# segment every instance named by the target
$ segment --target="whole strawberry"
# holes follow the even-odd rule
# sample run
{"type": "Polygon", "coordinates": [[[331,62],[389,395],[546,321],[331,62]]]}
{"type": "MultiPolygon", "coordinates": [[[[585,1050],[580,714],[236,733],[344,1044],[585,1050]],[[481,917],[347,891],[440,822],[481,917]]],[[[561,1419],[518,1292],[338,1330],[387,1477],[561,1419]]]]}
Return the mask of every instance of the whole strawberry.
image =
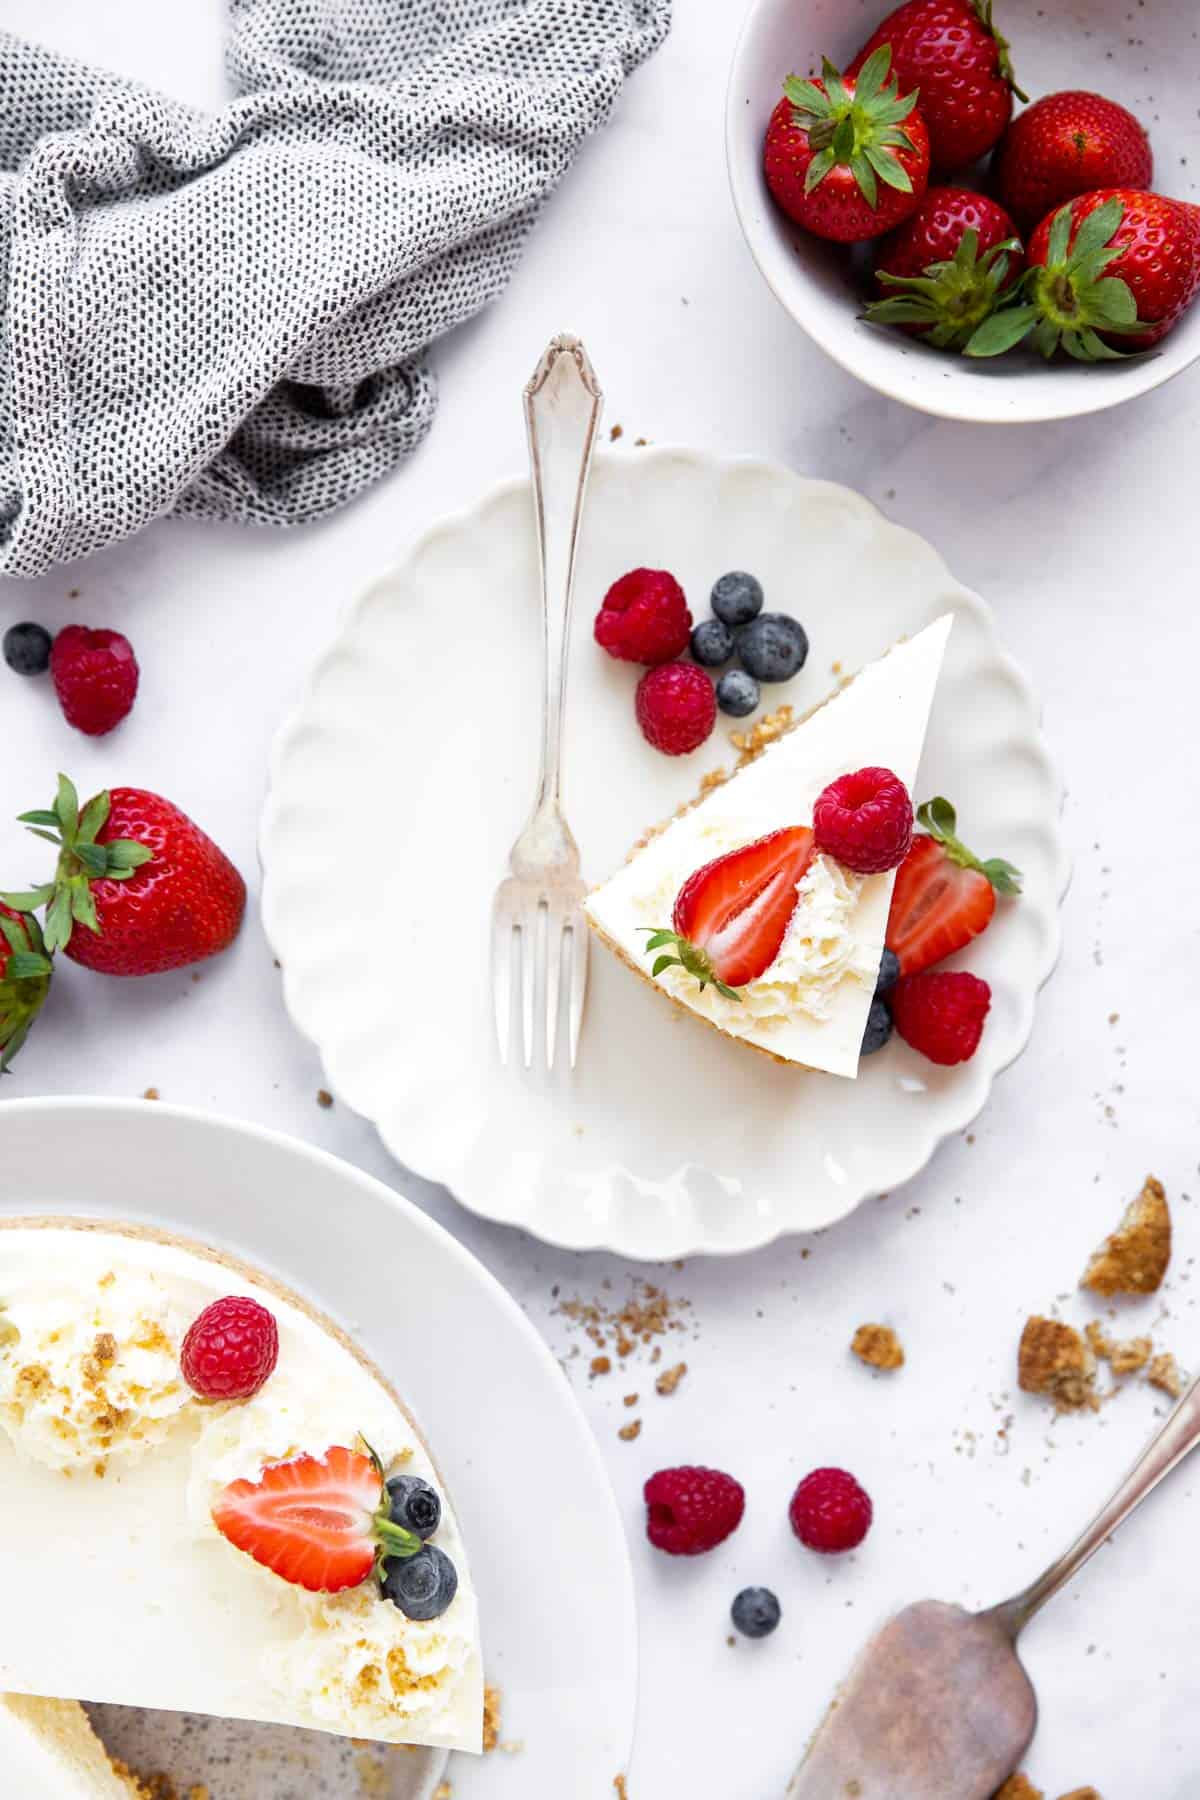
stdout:
{"type": "Polygon", "coordinates": [[[52,973],[52,961],[46,950],[37,920],[31,913],[25,913],[0,901],[0,1074],[8,1072],[48,994],[52,973]]]}
{"type": "Polygon", "coordinates": [[[890,46],[894,72],[903,91],[918,90],[921,113],[929,134],[932,167],[938,172],[954,173],[977,161],[999,141],[1011,117],[1013,92],[1025,97],[1015,85],[1007,44],[993,26],[991,0],[908,0],[885,19],[851,63],[847,73],[855,76],[882,45],[890,46]]]}
{"type": "Polygon", "coordinates": [[[1028,266],[1019,303],[1000,309],[976,331],[966,349],[971,356],[993,356],[1026,339],[1049,359],[1059,347],[1081,362],[1117,359],[1126,351],[1149,348],[1172,329],[1194,298],[1200,278],[1200,237],[1186,206],[1163,196],[1121,189],[1088,194],[1067,203],[1037,227],[1028,244],[1028,266]]]}
{"type": "Polygon", "coordinates": [[[820,80],[788,78],[767,130],[763,166],[769,190],[788,216],[815,235],[842,242],[856,242],[884,233],[915,211],[928,182],[929,138],[913,92],[902,97],[895,79],[889,79],[891,53],[884,45],[865,61],[855,78],[842,77],[826,59],[820,80]]]}
{"type": "Polygon", "coordinates": [[[134,703],[139,683],[139,667],[131,645],[123,635],[111,630],[93,630],[73,624],[60,631],[54,641],[50,659],[50,671],[60,705],[67,722],[87,735],[97,736],[109,733],[128,715],[134,703]]]}
{"type": "Polygon", "coordinates": [[[168,800],[140,789],[118,788],[96,795],[81,811],[73,784],[61,775],[54,808],[20,815],[36,834],[58,844],[60,852],[55,880],[21,899],[46,908],[45,946],[99,973],[123,976],[147,975],[186,966],[225,950],[236,936],[244,913],[246,890],[241,875],[208,836],[168,800]]]}
{"type": "Polygon", "coordinates": [[[893,324],[939,348],[963,348],[977,328],[994,311],[1001,295],[1009,290],[1024,269],[1024,254],[1012,219],[996,202],[973,190],[956,187],[930,187],[916,212],[881,244],[875,279],[883,298],[868,305],[865,316],[878,324],[893,324]]]}
{"type": "Polygon", "coordinates": [[[1074,197],[1106,188],[1150,189],[1153,175],[1153,157],[1147,133],[1135,116],[1120,104],[1089,91],[1069,90],[1043,96],[1015,119],[998,152],[994,167],[996,195],[1022,228],[1029,230],[1053,210],[1074,197]]]}

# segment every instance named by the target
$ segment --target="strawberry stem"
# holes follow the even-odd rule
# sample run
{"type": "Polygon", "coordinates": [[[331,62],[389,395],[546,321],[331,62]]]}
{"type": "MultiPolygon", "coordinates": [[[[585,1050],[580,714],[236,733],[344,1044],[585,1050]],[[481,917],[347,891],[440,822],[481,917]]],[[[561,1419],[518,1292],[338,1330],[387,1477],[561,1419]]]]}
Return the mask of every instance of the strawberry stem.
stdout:
{"type": "Polygon", "coordinates": [[[650,933],[646,947],[647,955],[668,945],[675,952],[657,956],[651,971],[653,979],[669,966],[681,966],[698,981],[701,990],[710,985],[723,996],[740,1003],[743,997],[738,990],[725,983],[718,977],[706,952],[700,947],[673,931],[662,928],[642,927],[650,933]]]}
{"type": "Polygon", "coordinates": [[[107,790],[96,795],[80,810],[77,790],[67,776],[60,774],[53,808],[23,813],[19,818],[35,836],[58,847],[59,855],[54,881],[21,894],[0,895],[10,905],[27,915],[45,906],[45,947],[50,954],[67,946],[77,924],[100,936],[101,929],[90,884],[98,880],[127,880],[154,858],[151,850],[134,840],[119,839],[100,844],[96,839],[111,813],[111,797],[107,790]]]}
{"type": "Polygon", "coordinates": [[[878,207],[878,181],[903,192],[912,192],[912,181],[896,151],[915,151],[914,142],[901,125],[917,105],[917,91],[901,97],[897,80],[888,78],[891,62],[891,45],[880,45],[864,63],[850,91],[828,57],[823,60],[821,85],[789,75],[783,89],[792,104],[795,124],[806,133],[814,155],[805,175],[805,191],[810,194],[836,166],[848,167],[869,207],[878,207]]]}
{"type": "Polygon", "coordinates": [[[1003,858],[980,860],[958,839],[956,810],[946,798],[939,796],[918,806],[917,821],[943,848],[948,858],[958,866],[975,871],[985,876],[997,893],[1007,897],[1018,897],[1022,890],[1022,873],[1003,858]]]}

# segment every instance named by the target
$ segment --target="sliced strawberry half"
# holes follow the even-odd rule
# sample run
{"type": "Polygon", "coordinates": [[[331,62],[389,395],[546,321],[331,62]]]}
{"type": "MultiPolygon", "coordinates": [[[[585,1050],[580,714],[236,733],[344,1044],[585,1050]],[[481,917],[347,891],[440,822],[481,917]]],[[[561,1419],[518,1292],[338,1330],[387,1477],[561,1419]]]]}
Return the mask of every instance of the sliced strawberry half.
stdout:
{"type": "Polygon", "coordinates": [[[243,1478],[226,1486],[211,1509],[215,1525],[230,1543],[287,1581],[310,1591],[335,1592],[360,1585],[370,1576],[380,1555],[410,1558],[423,1548],[420,1537],[388,1519],[388,1500],[379,1463],[368,1455],[336,1445],[319,1458],[306,1454],[264,1468],[257,1483],[243,1478]]]}
{"type": "Polygon", "coordinates": [[[958,839],[955,809],[941,796],[920,806],[916,816],[926,835],[917,835],[897,873],[886,934],[886,944],[899,959],[901,976],[915,975],[942,961],[985,931],[994,915],[998,895],[1016,897],[1021,891],[1021,873],[1003,859],[978,860],[958,839]]]}
{"type": "Polygon", "coordinates": [[[816,852],[812,830],[788,826],[708,863],[691,875],[680,890],[673,909],[673,929],[652,931],[646,953],[662,950],[651,970],[655,977],[668,966],[681,965],[697,979],[702,989],[710,983],[725,996],[740,999],[736,990],[761,976],[776,959],[797,903],[797,888],[816,852]]]}

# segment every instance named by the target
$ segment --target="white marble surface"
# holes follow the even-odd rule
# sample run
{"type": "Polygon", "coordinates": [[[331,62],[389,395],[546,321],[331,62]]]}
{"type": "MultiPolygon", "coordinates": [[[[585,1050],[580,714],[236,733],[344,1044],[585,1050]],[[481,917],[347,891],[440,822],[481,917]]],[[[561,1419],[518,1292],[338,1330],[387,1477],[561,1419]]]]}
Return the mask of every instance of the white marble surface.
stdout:
{"type": "MultiPolygon", "coordinates": [[[[1132,1388],[1097,1417],[1057,1423],[1015,1391],[1014,1356],[1023,1316],[1056,1303],[1078,1321],[1092,1312],[1072,1290],[1086,1254],[1151,1167],[1176,1201],[1177,1253],[1163,1303],[1129,1309],[1187,1364],[1200,1367],[1200,1332],[1188,1281],[1200,1227],[1187,1195],[1197,1179],[1198,846],[1195,823],[1195,381],[1184,378],[1122,412],[1075,426],[990,430],[938,423],[878,399],[838,371],[790,327],[758,280],[739,241],[725,186],[720,125],[725,71],[741,7],[691,0],[662,55],[633,81],[617,120],[588,150],[547,215],[508,295],[439,353],[444,405],[433,436],[409,468],[337,520],[287,537],[172,523],[39,583],[0,588],[0,617],[116,624],[130,633],[143,663],[144,697],[121,733],[94,746],[66,732],[46,691],[3,678],[2,814],[45,801],[64,762],[84,787],[131,780],[169,792],[214,832],[252,879],[267,743],[347,598],[427,521],[522,464],[518,389],[547,336],[566,327],[585,336],[626,433],[778,456],[802,471],[848,481],[939,545],[956,572],[994,602],[1009,646],[1034,676],[1069,784],[1066,825],[1077,859],[1064,962],[1043,998],[1032,1048],[999,1085],[973,1139],[949,1145],[918,1181],[827,1234],[734,1262],[666,1271],[666,1286],[692,1302],[688,1378],[672,1400],[656,1399],[642,1362],[589,1387],[582,1357],[567,1367],[602,1443],[632,1534],[642,1610],[643,1706],[630,1800],[774,1800],[854,1645],[894,1602],[927,1593],[986,1603],[1032,1574],[1102,1497],[1164,1410],[1149,1390],[1132,1388]],[[640,1482],[653,1468],[686,1459],[726,1466],[746,1482],[750,1512],[737,1538],[704,1562],[668,1563],[640,1535],[640,1482]],[[824,1461],[853,1467],[876,1497],[877,1525],[860,1554],[828,1566],[798,1549],[784,1516],[793,1480],[824,1461]],[[727,1647],[725,1608],[748,1581],[775,1586],[786,1618],[769,1643],[727,1647]],[[897,1378],[873,1377],[846,1356],[853,1326],[879,1316],[899,1326],[910,1360],[897,1378]],[[632,1391],[645,1429],[632,1445],[616,1438],[632,1391]]],[[[69,969],[6,1094],[143,1091],[287,1129],[346,1156],[410,1193],[486,1259],[565,1356],[576,1342],[551,1294],[622,1292],[632,1272],[611,1258],[566,1256],[474,1219],[391,1164],[368,1128],[341,1108],[317,1109],[321,1069],[283,1017],[277,976],[253,911],[236,950],[203,973],[123,986],[69,969]]],[[[1185,1469],[1030,1631],[1026,1651],[1044,1711],[1028,1767],[1050,1796],[1092,1782],[1107,1800],[1182,1800],[1198,1790],[1194,1631],[1200,1580],[1189,1531],[1200,1483],[1185,1469]]],[[[217,6],[89,8],[80,0],[7,0],[3,22],[203,101],[220,93],[217,6]]],[[[0,824],[4,879],[27,880],[39,861],[14,824],[0,824]]],[[[455,1791],[487,1800],[487,1765],[462,1777],[455,1791]]]]}

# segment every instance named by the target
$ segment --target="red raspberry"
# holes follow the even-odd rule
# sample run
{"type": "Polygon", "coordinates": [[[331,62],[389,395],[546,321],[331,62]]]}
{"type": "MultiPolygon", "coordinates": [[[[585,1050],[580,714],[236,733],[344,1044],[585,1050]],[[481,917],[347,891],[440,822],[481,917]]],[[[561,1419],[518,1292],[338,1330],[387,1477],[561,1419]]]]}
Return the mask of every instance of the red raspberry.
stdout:
{"type": "Polygon", "coordinates": [[[735,1531],[743,1518],[745,1499],[743,1487],[728,1474],[702,1467],[685,1466],[657,1472],[645,1482],[644,1493],[647,1509],[646,1531],[651,1545],[671,1555],[699,1555],[712,1550],[735,1531]]]}
{"type": "Polygon", "coordinates": [[[862,874],[882,873],[899,866],[909,850],[913,829],[913,809],[908,790],[895,774],[886,769],[870,767],[845,775],[830,783],[817,798],[813,812],[813,828],[817,847],[853,871],[862,874]]]}
{"type": "Polygon", "coordinates": [[[872,1523],[873,1507],[869,1496],[851,1474],[837,1468],[821,1468],[809,1473],[797,1486],[789,1507],[789,1518],[795,1536],[809,1549],[822,1554],[838,1554],[855,1548],[864,1540],[872,1523]]]}
{"type": "Polygon", "coordinates": [[[649,665],[663,664],[680,655],[688,644],[693,620],[682,587],[668,572],[637,568],[616,581],[606,594],[595,620],[594,633],[597,642],[616,659],[649,665]]]}
{"type": "Polygon", "coordinates": [[[647,672],[638,683],[635,699],[636,716],[643,734],[651,745],[668,755],[686,754],[698,748],[710,735],[716,719],[716,698],[711,678],[695,665],[675,662],[662,665],[647,672]]]}
{"type": "Polygon", "coordinates": [[[102,736],[116,727],[130,712],[137,693],[140,671],[131,645],[122,634],[109,630],[92,630],[74,624],[61,630],[54,641],[50,662],[51,675],[62,711],[68,723],[87,735],[102,736]]]}
{"type": "Polygon", "coordinates": [[[203,1398],[215,1400],[246,1399],[258,1392],[273,1373],[278,1357],[278,1329],[273,1315],[253,1298],[230,1296],[215,1301],[203,1310],[186,1333],[181,1352],[181,1368],[188,1385],[203,1398]]]}
{"type": "Polygon", "coordinates": [[[947,972],[933,971],[906,977],[897,982],[888,997],[896,1028],[904,1040],[934,1063],[948,1066],[968,1061],[977,1051],[991,1002],[991,991],[987,982],[967,972],[947,972]]]}

